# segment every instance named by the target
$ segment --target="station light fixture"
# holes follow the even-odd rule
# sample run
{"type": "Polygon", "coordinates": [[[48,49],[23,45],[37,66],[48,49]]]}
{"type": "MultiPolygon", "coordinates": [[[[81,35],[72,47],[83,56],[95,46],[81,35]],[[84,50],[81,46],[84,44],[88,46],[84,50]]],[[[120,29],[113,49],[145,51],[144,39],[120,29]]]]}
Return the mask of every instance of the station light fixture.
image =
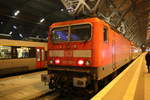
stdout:
{"type": "Polygon", "coordinates": [[[65,10],[63,9],[59,10],[63,12],[65,10]]]}
{"type": "Polygon", "coordinates": [[[40,23],[44,22],[45,20],[43,17],[40,21],[40,23]]]}
{"type": "Polygon", "coordinates": [[[20,10],[17,10],[14,14],[14,16],[17,16],[20,12],[20,10]]]}
{"type": "Polygon", "coordinates": [[[17,28],[14,24],[13,27],[14,29],[18,29],[17,28]]]}
{"type": "Polygon", "coordinates": [[[145,45],[142,45],[142,47],[145,47],[145,45]]]}
{"type": "Polygon", "coordinates": [[[21,34],[18,35],[23,38],[23,35],[21,34]]]}
{"type": "Polygon", "coordinates": [[[74,8],[71,6],[67,8],[67,11],[70,13],[74,12],[74,8]]]}
{"type": "Polygon", "coordinates": [[[11,31],[9,32],[10,36],[13,32],[11,31]]]}

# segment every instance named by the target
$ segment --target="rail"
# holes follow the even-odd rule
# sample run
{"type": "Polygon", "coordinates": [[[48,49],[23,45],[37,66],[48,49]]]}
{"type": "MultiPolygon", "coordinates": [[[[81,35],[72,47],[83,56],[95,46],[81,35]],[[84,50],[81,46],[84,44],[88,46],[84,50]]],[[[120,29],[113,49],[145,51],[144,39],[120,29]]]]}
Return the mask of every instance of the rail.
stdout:
{"type": "Polygon", "coordinates": [[[120,74],[112,81],[103,89],[99,92],[92,98],[90,99],[93,100],[144,100],[144,75],[145,59],[145,54],[147,53],[144,53],[142,54],[134,61],[120,74]]]}

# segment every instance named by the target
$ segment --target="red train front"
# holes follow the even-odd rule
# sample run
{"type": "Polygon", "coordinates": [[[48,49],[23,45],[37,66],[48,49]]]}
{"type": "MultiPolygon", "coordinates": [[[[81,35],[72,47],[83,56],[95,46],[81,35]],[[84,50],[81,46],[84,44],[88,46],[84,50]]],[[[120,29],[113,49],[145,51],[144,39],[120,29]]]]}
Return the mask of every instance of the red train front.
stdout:
{"type": "Polygon", "coordinates": [[[102,80],[114,72],[122,66],[131,60],[131,43],[121,35],[116,32],[113,30],[111,28],[108,24],[101,20],[97,18],[87,18],[89,19],[84,19],[62,22],[56,23],[51,25],[50,28],[49,38],[48,43],[48,73],[50,77],[50,81],[49,84],[50,88],[60,88],[62,89],[66,87],[74,87],[93,88],[96,90],[98,89],[100,80],[102,80]]]}

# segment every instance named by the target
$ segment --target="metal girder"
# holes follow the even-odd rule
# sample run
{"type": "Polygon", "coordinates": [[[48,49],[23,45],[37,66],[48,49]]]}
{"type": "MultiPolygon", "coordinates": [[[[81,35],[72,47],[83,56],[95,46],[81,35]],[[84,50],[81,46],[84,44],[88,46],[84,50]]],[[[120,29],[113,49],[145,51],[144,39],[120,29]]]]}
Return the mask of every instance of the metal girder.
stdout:
{"type": "Polygon", "coordinates": [[[130,0],[131,2],[132,7],[135,8],[136,8],[136,1],[138,0],[130,0]]]}
{"type": "MultiPolygon", "coordinates": [[[[82,10],[83,10],[83,13],[86,8],[90,13],[92,12],[92,8],[88,7],[90,6],[84,1],[86,0],[61,0],[61,1],[67,10],[69,14],[70,13],[72,15],[76,14],[76,13],[81,11],[82,10]],[[82,9],[81,9],[81,8],[82,8],[82,9]]],[[[98,1],[99,1],[100,0],[98,0],[98,1]]]]}
{"type": "Polygon", "coordinates": [[[131,33],[132,33],[131,29],[132,31],[133,27],[135,24],[132,24],[132,26],[127,28],[128,30],[127,29],[126,34],[131,33]]]}
{"type": "MultiPolygon", "coordinates": [[[[117,22],[116,27],[117,27],[121,26],[119,25],[123,19],[127,14],[133,7],[133,3],[131,3],[131,5],[125,10],[124,11],[121,15],[118,21],[117,22]]],[[[124,2],[126,1],[122,1],[122,3],[124,2]]],[[[130,28],[126,29],[129,30],[129,29],[130,28]]]]}
{"type": "MultiPolygon", "coordinates": [[[[132,7],[132,5],[131,5],[125,10],[121,13],[120,13],[113,3],[113,2],[114,1],[110,0],[112,5],[113,5],[114,11],[112,13],[109,17],[110,20],[116,13],[119,17],[118,20],[115,25],[115,26],[118,30],[119,31],[123,33],[124,35],[126,33],[127,29],[125,28],[125,24],[123,20],[124,20],[124,18],[131,9],[132,7]],[[121,28],[122,30],[123,31],[120,30],[121,28]]],[[[125,4],[125,0],[122,0],[121,5],[120,3],[119,9],[123,4],[124,2],[125,4]]]]}
{"type": "Polygon", "coordinates": [[[95,14],[97,10],[101,0],[97,0],[97,1],[94,8],[92,9],[94,13],[95,14]]]}
{"type": "Polygon", "coordinates": [[[123,6],[124,6],[127,0],[122,0],[118,8],[119,9],[123,6]]]}
{"type": "Polygon", "coordinates": [[[132,6],[129,7],[129,8],[124,11],[121,15],[119,20],[117,21],[116,26],[117,28],[121,22],[128,12],[131,10],[132,6]]]}
{"type": "Polygon", "coordinates": [[[140,46],[142,46],[140,45],[144,43],[142,41],[143,39],[139,37],[138,37],[137,36],[136,41],[137,45],[140,46]]]}
{"type": "MultiPolygon", "coordinates": [[[[119,16],[119,18],[121,14],[120,14],[119,10],[118,10],[113,2],[113,0],[109,0],[109,1],[111,5],[111,7],[113,11],[110,15],[110,16],[107,17],[111,20],[111,18],[113,18],[115,16],[119,16]]],[[[115,26],[116,26],[116,25],[115,24],[115,26]]]]}
{"type": "Polygon", "coordinates": [[[119,26],[117,29],[117,30],[121,32],[123,34],[127,33],[126,32],[126,30],[124,22],[121,22],[120,28],[119,26]]]}
{"type": "Polygon", "coordinates": [[[135,38],[136,34],[134,34],[130,39],[132,42],[134,38],[135,38]]]}
{"type": "MultiPolygon", "coordinates": [[[[121,14],[117,8],[116,7],[114,3],[113,4],[113,0],[107,0],[107,2],[109,2],[111,8],[109,9],[113,9],[113,12],[108,16],[103,16],[105,15],[100,12],[96,13],[100,5],[98,4],[100,4],[102,0],[91,0],[89,1],[94,2],[95,5],[91,7],[90,4],[91,3],[89,3],[85,0],[61,0],[61,1],[70,14],[73,15],[77,14],[81,12],[83,13],[88,11],[89,12],[89,16],[92,14],[98,16],[98,17],[101,16],[103,17],[105,21],[112,25],[113,25],[117,26],[110,21],[112,20],[111,19],[111,18],[117,15],[118,17],[119,18],[120,18],[118,22],[117,23],[121,23],[121,24],[121,26],[124,26],[123,23],[122,24],[121,22],[124,16],[128,13],[130,9],[128,9],[121,14]]],[[[127,0],[122,0],[122,2],[119,7],[120,8],[126,1],[127,0]]],[[[119,24],[117,24],[118,27],[119,24]]]]}
{"type": "Polygon", "coordinates": [[[137,6],[136,5],[137,1],[135,0],[130,0],[130,4],[131,3],[124,11],[120,12],[119,9],[120,9],[124,6],[127,1],[128,0],[121,0],[121,2],[119,6],[117,8],[114,2],[114,0],[61,0],[61,1],[64,5],[70,14],[74,15],[76,14],[85,13],[90,16],[93,15],[102,18],[108,23],[112,26],[114,27],[124,35],[128,37],[128,38],[132,40],[133,39],[140,33],[139,30],[140,29],[136,26],[137,20],[133,14],[133,17],[127,17],[130,19],[124,19],[127,14],[133,9],[137,6]],[[100,4],[105,3],[107,6],[108,4],[107,8],[103,7],[106,6],[103,4],[103,6],[100,4]],[[108,11],[106,14],[103,12],[108,11]],[[102,7],[102,10],[99,8],[102,7]],[[94,5],[94,6],[92,5],[93,3],[94,5]],[[110,10],[111,12],[111,13],[109,12],[110,10]],[[133,34],[128,34],[131,33],[133,34]],[[104,9],[106,10],[103,10],[104,9]]]}
{"type": "Polygon", "coordinates": [[[133,35],[134,37],[134,34],[137,34],[133,31],[128,32],[130,33],[126,33],[126,34],[129,40],[130,39],[131,39],[133,35]]]}
{"type": "Polygon", "coordinates": [[[128,31],[126,32],[131,32],[131,30],[134,31],[136,30],[133,30],[137,28],[135,27],[136,23],[133,23],[132,26],[131,24],[129,28],[128,26],[128,31]]]}
{"type": "Polygon", "coordinates": [[[131,25],[133,22],[131,21],[135,20],[135,17],[133,16],[131,16],[125,19],[125,24],[129,25],[128,24],[130,23],[131,25]]]}
{"type": "Polygon", "coordinates": [[[126,34],[129,34],[130,33],[129,39],[130,37],[131,39],[131,37],[133,33],[133,32],[137,30],[136,26],[137,22],[134,18],[135,17],[127,17],[129,18],[125,20],[126,30],[127,28],[126,34]],[[132,34],[131,35],[131,33],[132,33],[132,34]]]}
{"type": "Polygon", "coordinates": [[[136,34],[135,34],[133,38],[130,40],[133,41],[137,44],[141,42],[142,42],[143,39],[136,34]]]}

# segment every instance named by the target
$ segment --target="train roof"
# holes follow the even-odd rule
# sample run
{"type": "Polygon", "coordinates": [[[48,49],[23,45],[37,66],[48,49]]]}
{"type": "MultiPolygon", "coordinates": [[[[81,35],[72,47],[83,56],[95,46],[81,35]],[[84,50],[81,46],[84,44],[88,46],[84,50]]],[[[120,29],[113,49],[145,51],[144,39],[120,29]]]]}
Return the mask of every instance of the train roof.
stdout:
{"type": "MultiPolygon", "coordinates": [[[[64,26],[71,24],[79,23],[83,23],[94,22],[98,22],[105,23],[105,25],[109,25],[110,28],[114,31],[123,36],[125,36],[120,32],[116,29],[116,28],[112,26],[108,23],[101,19],[97,17],[92,17],[94,18],[86,18],[82,19],[72,20],[60,22],[53,23],[50,27],[64,26]]],[[[128,38],[125,37],[125,38],[131,42],[128,38]]],[[[133,45],[135,45],[134,43],[133,45]]]]}
{"type": "Polygon", "coordinates": [[[92,17],[94,18],[88,18],[82,19],[72,20],[60,22],[53,23],[50,27],[54,27],[67,25],[77,23],[81,23],[94,22],[104,22],[104,21],[96,17],[92,17]]]}
{"type": "Polygon", "coordinates": [[[4,39],[0,39],[0,46],[22,46],[35,47],[45,47],[47,50],[47,43],[41,42],[35,42],[27,41],[13,40],[4,39]]]}

